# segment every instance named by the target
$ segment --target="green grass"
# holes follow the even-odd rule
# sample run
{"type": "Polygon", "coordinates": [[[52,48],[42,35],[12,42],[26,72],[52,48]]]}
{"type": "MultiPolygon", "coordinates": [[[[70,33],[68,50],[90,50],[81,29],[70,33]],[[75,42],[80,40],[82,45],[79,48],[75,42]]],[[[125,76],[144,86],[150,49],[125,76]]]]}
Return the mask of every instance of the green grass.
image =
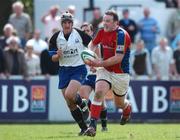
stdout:
{"type": "Polygon", "coordinates": [[[100,124],[98,124],[97,133],[97,135],[93,138],[85,136],[76,136],[79,131],[78,126],[75,124],[0,124],[0,140],[180,140],[180,125],[178,124],[129,124],[122,126],[121,126],[117,124],[108,124],[108,132],[101,132],[100,129],[100,124]]]}

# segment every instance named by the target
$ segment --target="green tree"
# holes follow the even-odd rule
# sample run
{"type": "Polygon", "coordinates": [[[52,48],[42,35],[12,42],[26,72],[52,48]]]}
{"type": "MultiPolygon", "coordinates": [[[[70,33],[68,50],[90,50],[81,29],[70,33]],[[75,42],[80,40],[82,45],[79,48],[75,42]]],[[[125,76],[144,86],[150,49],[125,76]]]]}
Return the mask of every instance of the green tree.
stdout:
{"type": "Polygon", "coordinates": [[[8,22],[9,15],[11,14],[11,7],[12,1],[10,0],[0,0],[0,22],[1,20],[0,25],[0,35],[4,34],[3,33],[3,29],[4,25],[8,22]]]}

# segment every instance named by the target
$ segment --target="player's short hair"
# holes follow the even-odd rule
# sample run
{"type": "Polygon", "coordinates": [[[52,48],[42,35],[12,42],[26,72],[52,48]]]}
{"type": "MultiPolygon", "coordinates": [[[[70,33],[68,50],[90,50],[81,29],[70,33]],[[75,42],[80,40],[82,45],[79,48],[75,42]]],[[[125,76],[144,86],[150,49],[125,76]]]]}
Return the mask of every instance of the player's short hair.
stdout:
{"type": "Polygon", "coordinates": [[[71,21],[73,24],[73,18],[72,14],[67,11],[65,12],[61,15],[61,24],[66,21],[71,21]]]}
{"type": "Polygon", "coordinates": [[[82,29],[83,27],[88,26],[90,27],[91,31],[93,31],[93,28],[92,24],[88,23],[89,22],[84,22],[81,26],[80,28],[82,29]]]}
{"type": "Polygon", "coordinates": [[[119,21],[119,19],[117,13],[113,10],[109,10],[105,12],[105,15],[109,15],[113,17],[113,21],[119,21]]]}

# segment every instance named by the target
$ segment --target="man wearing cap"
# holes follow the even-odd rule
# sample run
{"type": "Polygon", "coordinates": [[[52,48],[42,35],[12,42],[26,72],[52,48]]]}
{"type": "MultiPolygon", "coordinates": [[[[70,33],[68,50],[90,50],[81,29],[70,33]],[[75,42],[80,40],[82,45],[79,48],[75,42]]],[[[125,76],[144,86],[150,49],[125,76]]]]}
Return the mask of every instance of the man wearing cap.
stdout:
{"type": "Polygon", "coordinates": [[[83,102],[79,94],[77,94],[80,88],[82,81],[84,80],[87,73],[86,67],[80,56],[81,53],[91,40],[91,37],[80,30],[73,28],[73,16],[68,12],[66,12],[61,15],[61,21],[62,31],[59,31],[55,33],[54,34],[51,38],[49,44],[49,50],[53,62],[59,61],[59,85],[58,87],[61,91],[66,101],[73,118],[78,124],[81,129],[79,135],[83,135],[85,131],[87,128],[87,126],[84,120],[81,108],[85,107],[88,108],[86,102],[83,102]]]}

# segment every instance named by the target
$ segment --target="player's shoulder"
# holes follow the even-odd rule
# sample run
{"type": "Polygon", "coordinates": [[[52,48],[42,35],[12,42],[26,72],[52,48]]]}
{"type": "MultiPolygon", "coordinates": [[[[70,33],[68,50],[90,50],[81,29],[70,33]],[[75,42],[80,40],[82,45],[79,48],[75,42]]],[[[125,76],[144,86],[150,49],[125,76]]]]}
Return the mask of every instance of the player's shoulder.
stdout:
{"type": "Polygon", "coordinates": [[[118,27],[117,29],[117,33],[123,36],[127,39],[131,39],[129,34],[126,30],[121,27],[118,27]]]}
{"type": "Polygon", "coordinates": [[[121,27],[118,27],[116,31],[121,34],[125,34],[124,35],[128,34],[126,30],[121,27]]]}
{"type": "Polygon", "coordinates": [[[50,41],[56,40],[60,32],[61,31],[58,31],[56,32],[51,36],[50,41]]]}
{"type": "Polygon", "coordinates": [[[79,33],[84,33],[81,29],[74,27],[73,29],[79,33]]]}
{"type": "Polygon", "coordinates": [[[90,36],[85,33],[85,32],[78,28],[73,28],[81,37],[86,36],[90,36]]]}
{"type": "Polygon", "coordinates": [[[80,29],[76,28],[74,28],[75,32],[76,30],[80,36],[83,40],[88,40],[90,43],[90,40],[93,38],[80,29]]]}

